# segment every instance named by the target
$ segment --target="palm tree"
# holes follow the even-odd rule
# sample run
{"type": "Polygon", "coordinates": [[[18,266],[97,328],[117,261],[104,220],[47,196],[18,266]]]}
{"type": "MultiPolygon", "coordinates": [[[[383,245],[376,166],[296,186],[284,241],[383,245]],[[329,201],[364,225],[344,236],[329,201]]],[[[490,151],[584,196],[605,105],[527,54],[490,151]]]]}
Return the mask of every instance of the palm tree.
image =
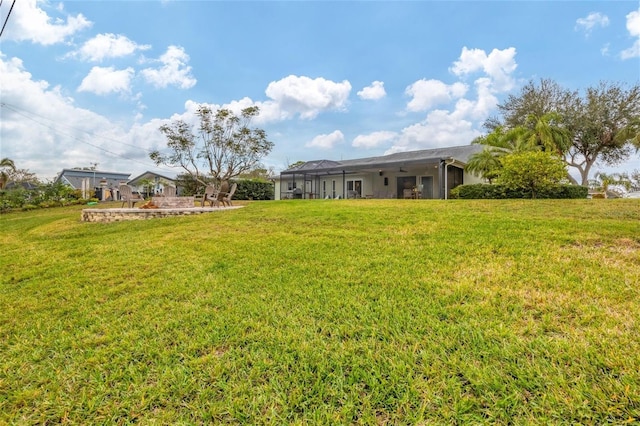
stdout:
{"type": "Polygon", "coordinates": [[[561,125],[561,116],[556,113],[546,113],[539,117],[532,114],[528,116],[525,125],[507,129],[499,125],[489,134],[477,138],[471,143],[487,145],[484,150],[470,157],[467,170],[486,179],[491,183],[497,176],[501,167],[500,158],[505,155],[530,151],[542,150],[555,153],[561,157],[571,146],[571,139],[569,134],[561,125]]]}
{"type": "Polygon", "coordinates": [[[14,161],[8,158],[3,158],[0,162],[0,190],[4,189],[9,180],[10,175],[9,175],[8,171],[16,171],[14,161]]]}
{"type": "MultiPolygon", "coordinates": [[[[604,198],[608,198],[607,193],[611,188],[611,186],[622,186],[628,191],[631,186],[631,182],[626,174],[615,173],[609,174],[602,172],[598,172],[595,176],[596,179],[593,181],[591,186],[595,189],[603,192],[604,198]]],[[[617,190],[612,192],[618,192],[617,190]]]]}
{"type": "Polygon", "coordinates": [[[532,114],[527,117],[526,126],[528,130],[526,134],[528,142],[531,146],[539,146],[545,151],[554,152],[561,156],[571,147],[571,138],[569,132],[561,126],[562,117],[558,113],[550,112],[539,117],[532,114]]]}
{"type": "Polygon", "coordinates": [[[498,175],[501,167],[500,156],[506,152],[500,148],[498,148],[491,146],[485,146],[483,150],[471,156],[466,166],[466,170],[477,176],[479,175],[484,179],[485,179],[491,184],[493,179],[495,179],[498,175]]]}
{"type": "Polygon", "coordinates": [[[471,143],[486,145],[495,148],[494,153],[499,156],[506,154],[533,150],[538,148],[532,142],[531,134],[530,130],[522,126],[520,126],[510,129],[506,129],[502,126],[498,126],[489,134],[477,138],[471,143]]]}

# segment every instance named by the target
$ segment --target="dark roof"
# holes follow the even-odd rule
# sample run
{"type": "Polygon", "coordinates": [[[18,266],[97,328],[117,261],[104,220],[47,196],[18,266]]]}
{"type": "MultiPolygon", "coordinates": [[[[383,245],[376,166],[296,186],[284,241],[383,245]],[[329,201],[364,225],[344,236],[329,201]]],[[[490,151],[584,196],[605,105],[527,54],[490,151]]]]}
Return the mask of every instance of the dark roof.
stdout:
{"type": "Polygon", "coordinates": [[[9,190],[10,189],[23,188],[21,189],[30,190],[37,189],[39,185],[35,183],[26,181],[21,182],[17,182],[11,181],[6,184],[5,189],[9,190]]]}
{"type": "Polygon", "coordinates": [[[88,177],[90,180],[90,184],[93,188],[95,179],[95,187],[98,187],[103,179],[107,181],[107,187],[117,187],[122,182],[128,181],[130,174],[126,173],[110,172],[95,170],[63,169],[54,182],[62,182],[70,185],[75,189],[82,189],[82,181],[88,177]]]}
{"type": "Polygon", "coordinates": [[[295,167],[283,171],[282,174],[311,174],[361,170],[372,169],[370,170],[381,169],[391,166],[409,166],[414,164],[433,163],[442,160],[453,159],[461,163],[466,164],[470,156],[482,150],[482,145],[467,145],[463,146],[431,149],[414,151],[400,152],[382,156],[339,161],[321,160],[310,161],[295,167]]]}

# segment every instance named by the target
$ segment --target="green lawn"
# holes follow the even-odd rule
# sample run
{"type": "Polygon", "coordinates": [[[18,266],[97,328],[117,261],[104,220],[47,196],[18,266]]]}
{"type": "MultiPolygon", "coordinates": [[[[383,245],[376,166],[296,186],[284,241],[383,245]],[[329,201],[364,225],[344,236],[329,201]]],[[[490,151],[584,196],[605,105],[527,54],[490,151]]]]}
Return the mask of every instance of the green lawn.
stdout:
{"type": "Polygon", "coordinates": [[[144,424],[591,424],[640,422],[640,202],[636,200],[516,200],[504,201],[304,200],[251,203],[239,210],[195,216],[104,224],[79,222],[81,206],[0,215],[1,266],[0,301],[0,424],[125,424],[137,422],[144,424]]]}

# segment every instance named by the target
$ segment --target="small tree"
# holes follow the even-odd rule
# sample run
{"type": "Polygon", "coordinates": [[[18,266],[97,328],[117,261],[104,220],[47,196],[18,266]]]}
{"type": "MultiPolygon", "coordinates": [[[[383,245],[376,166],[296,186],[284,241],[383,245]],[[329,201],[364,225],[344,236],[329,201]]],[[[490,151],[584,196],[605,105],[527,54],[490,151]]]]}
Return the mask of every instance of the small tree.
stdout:
{"type": "Polygon", "coordinates": [[[608,198],[608,192],[611,192],[615,194],[619,197],[623,196],[622,187],[627,191],[631,190],[632,183],[627,174],[623,173],[613,173],[597,172],[595,178],[589,182],[590,189],[601,191],[603,194],[604,198],[608,198]]]}
{"type": "Polygon", "coordinates": [[[148,178],[144,178],[139,181],[139,186],[141,186],[143,191],[144,197],[149,199],[152,195],[153,196],[155,184],[154,180],[148,178]]]}
{"type": "Polygon", "coordinates": [[[228,109],[213,110],[205,105],[200,105],[196,113],[199,120],[198,135],[194,134],[192,128],[182,120],[174,121],[171,125],[160,126],[160,131],[165,134],[170,154],[164,154],[154,150],[149,156],[158,165],[162,164],[182,168],[197,181],[204,184],[206,179],[199,170],[206,170],[209,176],[217,182],[227,181],[249,171],[258,166],[261,158],[269,153],[273,147],[273,143],[268,140],[265,130],[250,127],[252,121],[259,113],[259,107],[244,108],[239,116],[228,109]]]}
{"type": "Polygon", "coordinates": [[[559,184],[567,175],[566,166],[561,158],[551,153],[540,151],[530,151],[526,152],[516,153],[502,157],[501,160],[503,166],[498,179],[499,183],[512,190],[523,190],[529,192],[532,198],[536,198],[536,194],[543,190],[547,190],[554,186],[559,184]]]}

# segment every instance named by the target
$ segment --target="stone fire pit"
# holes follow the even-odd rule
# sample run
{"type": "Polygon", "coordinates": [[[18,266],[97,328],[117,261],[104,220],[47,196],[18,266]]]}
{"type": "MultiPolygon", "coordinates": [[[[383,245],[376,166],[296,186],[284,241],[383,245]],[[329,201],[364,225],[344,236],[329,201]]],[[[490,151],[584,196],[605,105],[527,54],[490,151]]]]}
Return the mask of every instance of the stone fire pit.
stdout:
{"type": "Polygon", "coordinates": [[[115,208],[103,209],[97,208],[83,209],[81,215],[81,220],[85,222],[113,222],[129,220],[140,220],[176,216],[182,216],[224,211],[241,208],[244,206],[218,207],[194,207],[194,197],[154,197],[151,199],[154,208],[115,208]]]}

